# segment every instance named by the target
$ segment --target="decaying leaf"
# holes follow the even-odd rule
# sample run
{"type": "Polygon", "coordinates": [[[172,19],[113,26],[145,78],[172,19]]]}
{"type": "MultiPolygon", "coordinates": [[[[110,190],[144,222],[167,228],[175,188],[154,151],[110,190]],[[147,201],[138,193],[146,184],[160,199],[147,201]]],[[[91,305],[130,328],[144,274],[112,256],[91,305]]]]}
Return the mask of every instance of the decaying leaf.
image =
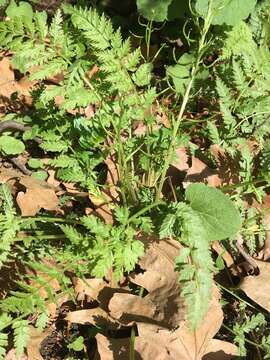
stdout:
{"type": "MultiPolygon", "coordinates": [[[[237,352],[237,347],[232,344],[218,340],[212,339],[219,329],[223,319],[223,315],[219,301],[219,294],[216,288],[214,289],[212,301],[211,300],[210,308],[201,325],[195,332],[191,332],[187,326],[186,322],[181,322],[180,326],[175,332],[158,325],[141,322],[137,322],[138,334],[135,338],[134,354],[135,359],[146,360],[154,359],[161,360],[202,360],[210,360],[214,359],[221,360],[226,360],[233,359],[237,352]]],[[[95,360],[122,360],[130,358],[130,338],[114,339],[108,338],[101,334],[96,335],[98,352],[95,356],[95,360]]]]}
{"type": "Polygon", "coordinates": [[[206,183],[210,186],[217,187],[221,185],[222,181],[217,171],[215,171],[211,169],[203,162],[199,159],[195,157],[192,157],[192,166],[188,169],[183,185],[186,188],[190,183],[197,182],[202,182],[206,183]]]}
{"type": "Polygon", "coordinates": [[[142,321],[146,321],[147,318],[150,323],[155,316],[156,308],[149,298],[142,298],[142,297],[126,293],[115,293],[111,299],[108,306],[110,311],[110,315],[114,318],[118,320],[123,324],[130,325],[135,322],[142,321]]]}
{"type": "Polygon", "coordinates": [[[27,351],[27,356],[28,360],[43,360],[43,358],[40,353],[39,349],[42,342],[47,336],[49,336],[52,330],[50,328],[43,331],[39,331],[36,327],[30,326],[30,337],[26,347],[27,351]]]}
{"type": "Polygon", "coordinates": [[[209,309],[201,324],[195,331],[191,332],[188,325],[186,321],[182,323],[175,333],[176,333],[179,341],[179,345],[177,347],[178,351],[181,351],[182,359],[189,360],[196,358],[200,359],[206,354],[209,343],[218,331],[223,321],[223,314],[219,300],[220,300],[220,295],[218,290],[215,286],[213,289],[213,294],[209,309]]]}
{"type": "Polygon", "coordinates": [[[102,289],[107,285],[105,281],[101,279],[95,279],[97,278],[89,279],[84,279],[76,278],[74,281],[74,289],[76,296],[77,300],[84,300],[86,296],[90,298],[90,300],[97,300],[99,294],[102,289]]]}
{"type": "Polygon", "coordinates": [[[202,360],[231,360],[235,358],[236,358],[239,353],[237,346],[231,343],[224,341],[223,341],[216,339],[211,339],[208,346],[207,345],[206,355],[203,356],[202,360]]]}
{"type": "Polygon", "coordinates": [[[16,82],[14,72],[12,68],[11,61],[11,57],[3,57],[0,61],[0,101],[2,102],[9,101],[11,95],[16,92],[20,95],[23,95],[25,101],[26,98],[26,103],[31,103],[30,96],[30,89],[34,86],[35,82],[30,82],[27,78],[23,78],[19,81],[16,82]]]}
{"type": "Polygon", "coordinates": [[[270,311],[270,280],[269,282],[270,276],[270,263],[268,262],[260,261],[256,260],[259,270],[259,275],[252,275],[245,277],[239,287],[246,293],[246,295],[250,298],[268,311],[270,311]]]}
{"type": "Polygon", "coordinates": [[[16,199],[19,207],[21,211],[22,216],[35,216],[39,211],[42,208],[49,211],[56,211],[58,207],[58,198],[53,190],[49,189],[39,188],[34,189],[27,189],[25,193],[23,192],[19,192],[16,199]]]}
{"type": "Polygon", "coordinates": [[[181,247],[180,243],[174,240],[168,240],[156,241],[158,240],[153,238],[151,239],[145,239],[145,245],[146,251],[144,256],[140,259],[139,264],[142,269],[146,271],[142,273],[136,274],[130,276],[130,281],[146,289],[149,294],[144,298],[150,300],[156,307],[155,320],[163,321],[169,327],[175,327],[185,318],[185,310],[184,301],[180,294],[181,289],[178,280],[178,274],[175,270],[175,265],[174,258],[179,255],[181,247]]]}
{"type": "Polygon", "coordinates": [[[99,307],[95,307],[97,308],[80,310],[69,312],[65,319],[66,320],[71,323],[82,324],[84,325],[89,324],[102,327],[105,326],[106,328],[115,329],[119,328],[119,324],[115,319],[111,318],[109,314],[105,311],[99,307]]]}
{"type": "Polygon", "coordinates": [[[18,358],[16,355],[16,353],[15,349],[10,349],[12,350],[9,350],[5,357],[5,360],[28,360],[28,357],[26,355],[22,355],[22,356],[18,358]]]}

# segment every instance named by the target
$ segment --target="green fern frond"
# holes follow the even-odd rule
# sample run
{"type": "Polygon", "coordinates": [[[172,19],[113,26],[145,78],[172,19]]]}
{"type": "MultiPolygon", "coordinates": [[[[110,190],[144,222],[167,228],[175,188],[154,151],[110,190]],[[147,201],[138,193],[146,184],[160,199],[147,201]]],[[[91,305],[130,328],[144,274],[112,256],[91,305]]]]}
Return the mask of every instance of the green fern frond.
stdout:
{"type": "Polygon", "coordinates": [[[25,349],[27,345],[27,343],[30,338],[29,328],[29,324],[28,321],[24,320],[17,320],[13,322],[12,327],[14,331],[14,343],[16,351],[16,355],[18,358],[23,355],[25,349]]]}
{"type": "Polygon", "coordinates": [[[57,168],[71,168],[75,166],[78,166],[78,164],[77,160],[68,155],[64,154],[60,154],[60,155],[49,160],[49,164],[57,168]]]}
{"type": "Polygon", "coordinates": [[[106,19],[104,15],[99,15],[95,9],[85,9],[73,7],[67,4],[63,5],[63,11],[67,14],[71,15],[71,19],[75,27],[79,29],[83,30],[84,36],[90,40],[90,45],[96,49],[100,51],[110,48],[113,36],[113,28],[111,22],[106,19]]]}

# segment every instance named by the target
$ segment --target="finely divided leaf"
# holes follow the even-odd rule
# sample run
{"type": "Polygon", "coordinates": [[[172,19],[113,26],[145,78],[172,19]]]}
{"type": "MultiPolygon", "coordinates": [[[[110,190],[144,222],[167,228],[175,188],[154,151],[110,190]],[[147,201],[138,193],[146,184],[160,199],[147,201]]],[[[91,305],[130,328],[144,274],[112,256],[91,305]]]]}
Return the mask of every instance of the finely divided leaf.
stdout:
{"type": "Polygon", "coordinates": [[[209,187],[203,184],[197,183],[189,185],[186,191],[186,198],[193,210],[195,210],[201,217],[206,232],[206,236],[209,241],[225,239],[235,234],[240,230],[241,224],[241,219],[240,215],[229,198],[218,189],[209,187]]]}

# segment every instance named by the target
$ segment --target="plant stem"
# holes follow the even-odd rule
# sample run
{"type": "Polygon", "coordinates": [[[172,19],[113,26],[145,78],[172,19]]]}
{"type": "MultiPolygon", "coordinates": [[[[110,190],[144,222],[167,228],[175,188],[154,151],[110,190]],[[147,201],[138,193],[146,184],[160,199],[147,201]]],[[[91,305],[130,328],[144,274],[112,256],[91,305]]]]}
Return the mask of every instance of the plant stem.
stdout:
{"type": "MultiPolygon", "coordinates": [[[[36,222],[56,223],[62,223],[75,224],[79,222],[76,220],[67,219],[63,218],[51,217],[47,217],[43,216],[45,217],[40,217],[30,218],[32,220],[36,222]]],[[[22,220],[22,224],[23,223],[25,219],[25,221],[29,220],[29,218],[24,218],[22,220]]]]}
{"type": "Polygon", "coordinates": [[[171,162],[177,143],[177,134],[182,121],[183,117],[190,95],[194,80],[196,75],[204,53],[205,47],[207,46],[206,37],[209,30],[211,24],[212,14],[211,7],[212,1],[210,0],[209,4],[208,11],[206,18],[204,22],[204,25],[197,52],[197,58],[192,68],[191,73],[190,79],[185,92],[182,102],[181,107],[176,120],[173,125],[173,129],[171,141],[164,163],[160,177],[159,183],[156,194],[156,200],[158,200],[161,196],[163,186],[166,178],[166,174],[171,162]]]}
{"type": "Polygon", "coordinates": [[[157,206],[162,204],[162,201],[158,200],[160,201],[157,201],[147,206],[140,210],[129,218],[128,221],[128,223],[132,222],[134,220],[138,217],[147,212],[151,209],[157,206]]]}
{"type": "Polygon", "coordinates": [[[51,240],[64,239],[67,237],[63,234],[58,234],[60,235],[34,235],[22,237],[20,238],[16,238],[16,241],[24,241],[29,240],[27,241],[36,240],[51,240]]]}
{"type": "Polygon", "coordinates": [[[131,330],[130,343],[130,351],[129,360],[135,360],[135,341],[136,337],[135,333],[134,324],[131,330]]]}

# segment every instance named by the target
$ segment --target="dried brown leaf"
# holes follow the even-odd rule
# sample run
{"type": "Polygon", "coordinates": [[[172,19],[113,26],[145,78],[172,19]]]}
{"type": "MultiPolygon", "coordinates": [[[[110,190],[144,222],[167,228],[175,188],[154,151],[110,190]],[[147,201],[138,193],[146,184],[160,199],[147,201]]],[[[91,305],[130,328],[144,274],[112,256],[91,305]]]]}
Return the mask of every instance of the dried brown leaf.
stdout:
{"type": "Polygon", "coordinates": [[[28,357],[26,355],[22,355],[19,359],[16,355],[16,353],[15,349],[10,349],[12,350],[9,350],[5,357],[5,360],[28,360],[28,357]]]}
{"type": "Polygon", "coordinates": [[[182,246],[176,240],[166,240],[158,241],[154,238],[150,239],[144,239],[146,251],[144,255],[139,262],[140,267],[145,270],[143,273],[131,275],[130,277],[130,281],[146,289],[150,293],[144,298],[150,300],[156,307],[155,320],[164,322],[169,327],[176,327],[185,318],[185,308],[183,299],[180,295],[180,291],[181,291],[178,279],[179,274],[175,271],[175,257],[179,255],[182,246]]]}
{"type": "Polygon", "coordinates": [[[5,98],[9,99],[11,95],[15,92],[16,92],[20,95],[22,95],[27,98],[27,104],[30,100],[30,89],[34,86],[35,82],[31,82],[25,78],[22,78],[18,83],[15,79],[14,72],[12,68],[11,62],[11,58],[9,57],[4,57],[0,62],[0,98],[5,98]]]}
{"type": "MultiPolygon", "coordinates": [[[[135,359],[142,360],[180,360],[199,360],[203,358],[205,360],[213,360],[213,355],[217,355],[216,360],[225,360],[232,359],[237,352],[237,348],[232,344],[217,340],[213,340],[213,337],[219,329],[223,319],[221,308],[219,304],[219,295],[217,289],[215,289],[209,311],[205,317],[203,323],[195,332],[191,332],[187,327],[186,321],[182,323],[179,329],[175,331],[171,331],[158,325],[140,322],[137,323],[138,333],[140,335],[135,337],[135,359]]],[[[116,339],[110,339],[99,333],[96,337],[98,352],[95,356],[95,360],[124,360],[130,357],[130,338],[116,339]]]]}
{"type": "Polygon", "coordinates": [[[217,171],[215,171],[209,168],[204,162],[197,158],[196,157],[192,157],[192,165],[188,170],[185,178],[183,184],[184,187],[187,187],[190,183],[197,182],[202,182],[206,183],[210,186],[217,187],[221,185],[222,181],[217,171]]]}
{"type": "Polygon", "coordinates": [[[107,285],[105,281],[101,279],[95,279],[97,278],[89,279],[84,279],[76,278],[74,281],[74,289],[76,296],[76,297],[79,301],[85,299],[85,297],[89,297],[92,300],[97,300],[99,294],[102,289],[107,285]]]}
{"type": "Polygon", "coordinates": [[[121,323],[126,325],[130,325],[135,322],[144,321],[149,320],[147,321],[152,321],[155,316],[156,308],[149,298],[142,298],[142,297],[126,293],[115,293],[111,299],[108,306],[110,311],[110,315],[114,318],[121,322],[121,323]]]}
{"type": "Polygon", "coordinates": [[[246,293],[246,295],[250,298],[268,311],[270,311],[270,263],[262,261],[256,261],[259,268],[259,275],[252,275],[245,277],[239,287],[246,293]]]}
{"type": "Polygon", "coordinates": [[[237,346],[231,343],[224,341],[216,339],[211,339],[208,346],[207,345],[206,355],[203,356],[202,360],[231,360],[235,358],[236,358],[239,353],[237,346]]]}
{"type": "Polygon", "coordinates": [[[185,320],[175,332],[178,338],[179,345],[175,347],[175,350],[180,351],[182,355],[182,359],[185,360],[201,359],[203,355],[207,354],[207,350],[209,343],[218,331],[223,321],[223,314],[219,300],[220,296],[218,289],[215,287],[213,287],[213,294],[209,308],[207,313],[199,326],[195,331],[191,332],[188,324],[185,320]]]}
{"type": "Polygon", "coordinates": [[[26,348],[27,352],[28,360],[43,360],[43,358],[40,353],[40,346],[43,340],[48,336],[49,336],[52,331],[51,329],[47,329],[43,331],[39,331],[36,327],[30,326],[30,337],[26,348]]]}
{"type": "Polygon", "coordinates": [[[97,308],[80,310],[69,312],[65,319],[66,320],[71,323],[81,324],[86,325],[84,324],[89,324],[97,326],[100,326],[112,329],[116,329],[119,328],[119,324],[115,319],[111,318],[109,314],[105,311],[99,307],[95,307],[97,308]]]}
{"type": "Polygon", "coordinates": [[[27,189],[25,193],[23,192],[19,192],[16,199],[18,205],[21,211],[22,216],[35,216],[39,211],[42,208],[49,211],[56,211],[58,208],[58,198],[53,190],[49,189],[39,188],[35,188],[33,189],[27,189]]]}
{"type": "Polygon", "coordinates": [[[25,188],[30,189],[49,189],[57,191],[62,189],[58,187],[48,183],[46,181],[40,180],[30,176],[25,175],[21,175],[19,179],[20,184],[24,186],[25,188]]]}

